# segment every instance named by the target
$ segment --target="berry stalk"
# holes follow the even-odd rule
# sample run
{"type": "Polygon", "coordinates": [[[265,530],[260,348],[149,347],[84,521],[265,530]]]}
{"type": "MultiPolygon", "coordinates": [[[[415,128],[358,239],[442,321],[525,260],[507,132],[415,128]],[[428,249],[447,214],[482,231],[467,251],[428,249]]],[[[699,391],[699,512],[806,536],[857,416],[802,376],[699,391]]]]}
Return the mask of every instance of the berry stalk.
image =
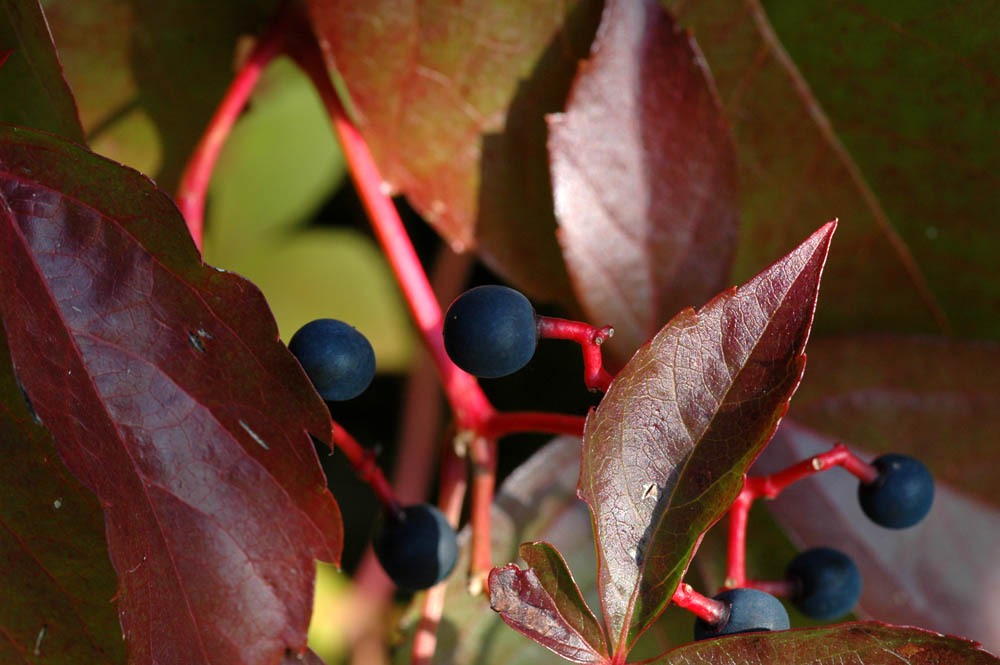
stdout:
{"type": "Polygon", "coordinates": [[[856,476],[864,484],[872,483],[879,475],[878,469],[860,459],[841,443],[836,443],[831,450],[794,464],[779,472],[763,476],[745,476],[743,488],[730,508],[729,519],[727,573],[724,586],[730,588],[747,586],[745,559],[746,545],[746,529],[748,514],[754,500],[762,497],[775,498],[790,485],[811,475],[839,466],[856,476]]]}
{"type": "Polygon", "coordinates": [[[583,354],[585,383],[589,389],[606,392],[613,377],[604,369],[601,348],[602,343],[613,336],[614,330],[611,326],[597,327],[581,322],[552,317],[538,316],[535,321],[539,339],[562,339],[576,342],[581,345],[583,354]]]}

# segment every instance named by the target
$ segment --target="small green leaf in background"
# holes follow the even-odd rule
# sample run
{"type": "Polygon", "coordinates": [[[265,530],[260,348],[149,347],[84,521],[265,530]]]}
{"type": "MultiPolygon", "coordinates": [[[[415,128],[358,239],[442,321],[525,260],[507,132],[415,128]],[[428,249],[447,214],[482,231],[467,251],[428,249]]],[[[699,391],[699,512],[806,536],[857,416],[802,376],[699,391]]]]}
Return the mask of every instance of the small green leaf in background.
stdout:
{"type": "Polygon", "coordinates": [[[402,371],[408,367],[416,343],[405,306],[385,259],[370,237],[356,230],[344,228],[307,228],[306,223],[345,179],[344,161],[321,103],[307,78],[288,59],[280,58],[266,70],[246,112],[237,122],[221,153],[209,190],[204,255],[206,262],[248,277],[263,291],[278,322],[280,334],[286,343],[300,326],[316,318],[339,318],[358,328],[372,342],[380,371],[402,371]]]}

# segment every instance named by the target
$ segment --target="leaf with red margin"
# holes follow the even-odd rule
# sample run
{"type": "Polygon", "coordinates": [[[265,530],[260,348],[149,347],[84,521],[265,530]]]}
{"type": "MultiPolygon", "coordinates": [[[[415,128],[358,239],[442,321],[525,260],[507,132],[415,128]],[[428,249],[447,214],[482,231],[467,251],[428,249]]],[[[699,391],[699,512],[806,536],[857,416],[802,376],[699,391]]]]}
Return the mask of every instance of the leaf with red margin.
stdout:
{"type": "Polygon", "coordinates": [[[0,309],[16,373],[69,470],[103,503],[111,562],[119,577],[118,607],[130,665],[161,663],[248,665],[274,663],[287,648],[301,652],[310,615],[316,559],[339,560],[343,530],[337,505],[327,488],[309,434],[330,441],[330,415],[296,362],[278,339],[276,326],[259,291],[243,278],[202,265],[176,208],[147,178],[55,137],[0,125],[0,309]]]}
{"type": "Polygon", "coordinates": [[[735,149],[710,73],[693,38],[653,0],[612,0],[607,3],[590,59],[581,64],[564,113],[548,117],[550,163],[561,247],[579,300],[591,321],[613,324],[616,336],[607,344],[623,362],[680,309],[701,305],[726,286],[736,248],[738,220],[735,149]]]}
{"type": "Polygon", "coordinates": [[[786,665],[812,665],[823,662],[854,663],[861,665],[897,665],[902,662],[911,665],[995,665],[999,660],[981,649],[973,642],[913,628],[893,626],[872,622],[855,622],[824,628],[738,635],[699,642],[680,647],[649,663],[649,665],[690,665],[726,663],[732,665],[752,665],[763,663],[786,665]]]}
{"type": "Polygon", "coordinates": [[[572,302],[573,296],[557,242],[545,142],[545,114],[561,110],[579,59],[586,56],[602,6],[598,0],[530,0],[515,3],[490,0],[427,0],[403,2],[396,0],[309,0],[313,24],[330,67],[343,77],[358,124],[387,183],[402,194],[455,249],[474,248],[494,270],[538,299],[572,302]]]}
{"type": "Polygon", "coordinates": [[[3,450],[3,462],[0,466],[0,587],[4,591],[0,610],[0,663],[40,662],[67,665],[116,665],[125,661],[124,647],[114,607],[109,601],[115,595],[115,577],[108,558],[102,513],[98,501],[64,468],[46,430],[35,420],[20,391],[11,365],[5,336],[0,334],[0,438],[3,450]]]}
{"type": "Polygon", "coordinates": [[[604,617],[614,652],[626,651],[669,602],[704,531],[724,514],[742,487],[742,476],[773,434],[801,378],[805,360],[803,352],[814,314],[821,274],[836,223],[830,221],[790,253],[743,286],[724,291],[699,310],[683,310],[634,356],[614,380],[599,406],[587,416],[578,492],[592,512],[599,557],[598,579],[604,617]]]}
{"type": "Polygon", "coordinates": [[[592,664],[609,662],[609,658],[604,631],[586,604],[562,556],[552,545],[542,542],[521,544],[520,555],[530,567],[522,572],[513,564],[493,569],[489,576],[490,607],[511,627],[566,659],[576,663],[592,664]]]}
{"type": "Polygon", "coordinates": [[[0,96],[0,121],[47,131],[83,144],[84,136],[72,94],[63,76],[61,63],[53,43],[43,11],[37,0],[0,0],[0,90],[7,91],[0,96]]]}

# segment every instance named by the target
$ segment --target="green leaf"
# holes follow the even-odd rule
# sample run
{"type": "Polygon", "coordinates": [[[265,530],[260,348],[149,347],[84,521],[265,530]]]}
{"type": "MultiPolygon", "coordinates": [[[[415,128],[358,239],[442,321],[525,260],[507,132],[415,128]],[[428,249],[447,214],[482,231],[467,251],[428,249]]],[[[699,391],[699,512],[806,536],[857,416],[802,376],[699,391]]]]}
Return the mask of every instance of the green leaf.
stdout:
{"type": "Polygon", "coordinates": [[[0,122],[34,128],[57,134],[79,143],[85,141],[72,94],[62,74],[62,69],[43,12],[37,0],[0,0],[0,99],[0,122]],[[12,51],[5,61],[2,54],[8,50],[12,51]]]}
{"type": "Polygon", "coordinates": [[[224,266],[242,252],[258,251],[274,242],[276,234],[309,219],[343,181],[345,166],[326,113],[307,77],[286,58],[279,58],[266,69],[254,92],[248,109],[236,123],[219,156],[209,189],[205,243],[213,246],[212,260],[224,266]]]}
{"type": "MultiPolygon", "coordinates": [[[[695,4],[669,0],[663,4],[677,11],[680,23],[692,30],[711,67],[727,118],[732,122],[737,148],[742,227],[734,277],[741,281],[769,258],[826,220],[839,217],[838,250],[828,264],[824,307],[817,313],[817,331],[876,330],[901,331],[935,331],[946,325],[940,304],[927,288],[925,275],[896,231],[876,192],[872,192],[863,172],[843,146],[828,116],[775,34],[761,5],[733,0],[706,0],[695,4]]],[[[824,55],[834,61],[845,48],[840,32],[830,31],[824,55]]],[[[876,67],[843,80],[844,90],[852,90],[859,77],[888,78],[885,69],[876,67]]],[[[936,190],[934,183],[922,180],[910,184],[915,189],[936,190]]],[[[869,116],[878,116],[883,108],[868,101],[869,116]]],[[[869,40],[868,32],[860,34],[849,43],[869,40]]]]}
{"type": "Polygon", "coordinates": [[[593,0],[520,0],[516,2],[432,0],[402,5],[394,0],[378,0],[360,5],[353,0],[310,0],[313,22],[330,66],[342,76],[357,114],[356,118],[386,181],[415,207],[456,250],[475,248],[490,266],[537,299],[574,301],[556,240],[546,151],[544,114],[561,110],[579,58],[585,57],[599,16],[600,2],[593,0]]]}
{"type": "Polygon", "coordinates": [[[923,0],[904,2],[873,0],[859,4],[816,2],[773,2],[762,2],[778,38],[811,88],[815,98],[909,251],[956,334],[971,337],[1000,339],[1000,322],[995,305],[1000,299],[1000,280],[995,279],[1000,235],[994,212],[1000,207],[1000,133],[996,132],[1000,109],[1000,51],[997,46],[998,7],[991,2],[945,3],[923,0]]]}

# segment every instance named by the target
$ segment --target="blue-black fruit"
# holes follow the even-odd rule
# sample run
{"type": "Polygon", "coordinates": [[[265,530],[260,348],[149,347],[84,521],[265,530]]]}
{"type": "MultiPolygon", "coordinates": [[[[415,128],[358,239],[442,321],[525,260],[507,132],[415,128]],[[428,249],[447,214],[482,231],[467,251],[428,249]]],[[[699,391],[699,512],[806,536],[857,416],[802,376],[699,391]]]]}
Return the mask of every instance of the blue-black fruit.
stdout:
{"type": "Polygon", "coordinates": [[[444,346],[449,356],[458,367],[478,377],[493,378],[512,374],[526,365],[533,356],[537,342],[536,322],[534,309],[526,297],[514,289],[497,285],[488,285],[474,288],[460,295],[450,306],[445,316],[443,327],[444,346]]]}
{"type": "Polygon", "coordinates": [[[858,491],[859,501],[864,512],[872,521],[884,527],[898,529],[910,527],[921,521],[930,510],[934,495],[934,483],[932,475],[923,463],[912,457],[900,454],[886,454],[875,459],[871,464],[880,471],[876,480],[869,484],[861,484],[858,491]]]}
{"type": "Polygon", "coordinates": [[[827,621],[839,618],[851,611],[859,599],[862,587],[861,575],[851,558],[839,551],[828,547],[818,547],[801,552],[791,561],[786,569],[786,577],[793,582],[795,589],[790,599],[793,605],[805,615],[818,620],[827,621]]]}
{"type": "Polygon", "coordinates": [[[373,349],[367,339],[353,327],[341,321],[333,319],[318,319],[306,324],[290,340],[289,349],[298,360],[321,397],[328,401],[339,401],[351,399],[361,394],[371,384],[375,371],[375,357],[373,349]]]}
{"type": "Polygon", "coordinates": [[[715,599],[725,602],[728,608],[728,615],[718,626],[713,626],[699,618],[695,622],[694,637],[696,641],[727,635],[752,632],[785,630],[791,628],[787,612],[781,602],[775,597],[765,592],[749,588],[733,588],[716,595],[715,599]]]}
{"type": "Polygon", "coordinates": [[[373,547],[377,558],[388,576],[401,588],[414,591],[428,588],[444,580],[454,568],[458,554],[457,535],[439,509],[429,504],[422,503],[403,507],[401,515],[387,515],[377,531],[373,540],[373,547]]]}

